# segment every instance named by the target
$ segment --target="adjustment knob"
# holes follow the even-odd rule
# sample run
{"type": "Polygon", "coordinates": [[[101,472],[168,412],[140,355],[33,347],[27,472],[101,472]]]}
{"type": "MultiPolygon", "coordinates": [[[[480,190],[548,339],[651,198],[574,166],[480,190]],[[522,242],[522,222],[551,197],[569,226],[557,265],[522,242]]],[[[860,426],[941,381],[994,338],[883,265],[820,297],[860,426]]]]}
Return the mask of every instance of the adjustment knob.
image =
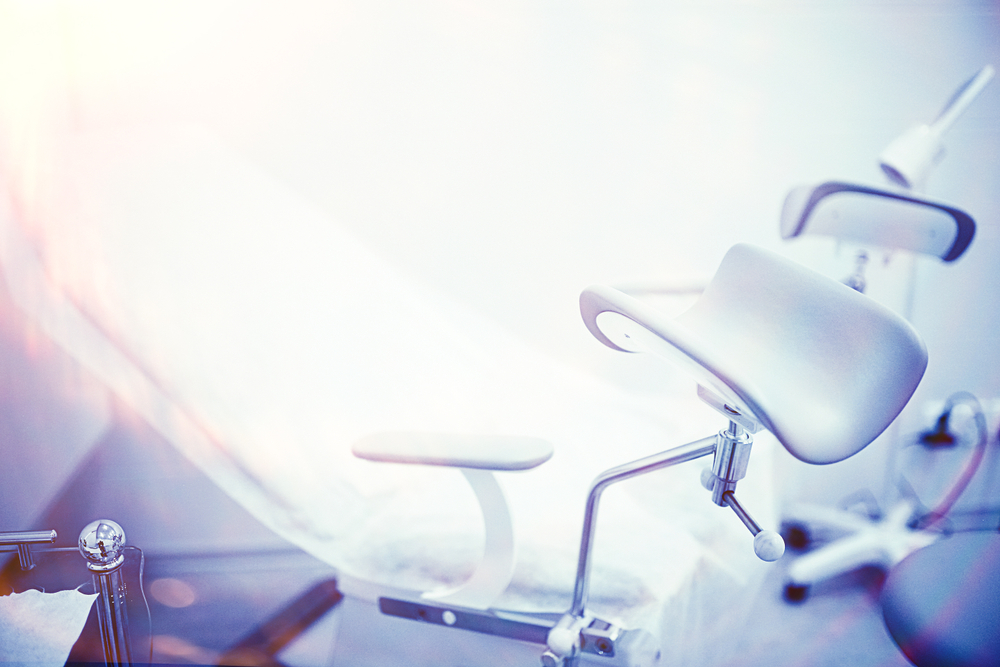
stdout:
{"type": "Polygon", "coordinates": [[[579,633],[575,628],[568,628],[556,626],[551,629],[547,638],[547,644],[552,653],[560,657],[575,655],[578,649],[579,633]]]}
{"type": "Polygon", "coordinates": [[[785,545],[781,536],[776,532],[769,530],[761,530],[754,538],[754,550],[757,556],[762,560],[768,562],[772,562],[780,558],[783,554],[785,549],[785,545]]]}
{"type": "Polygon", "coordinates": [[[701,473],[700,480],[703,487],[711,492],[714,489],[716,478],[711,468],[704,468],[701,473]]]}
{"type": "Polygon", "coordinates": [[[541,657],[541,663],[543,667],[562,667],[565,663],[564,659],[550,650],[546,650],[541,657]]]}

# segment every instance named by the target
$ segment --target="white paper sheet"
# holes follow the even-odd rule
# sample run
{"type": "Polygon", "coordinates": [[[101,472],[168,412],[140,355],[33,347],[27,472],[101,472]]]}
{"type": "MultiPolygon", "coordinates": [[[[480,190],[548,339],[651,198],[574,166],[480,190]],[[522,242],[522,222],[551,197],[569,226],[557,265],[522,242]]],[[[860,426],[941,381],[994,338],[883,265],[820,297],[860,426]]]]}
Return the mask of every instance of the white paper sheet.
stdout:
{"type": "Polygon", "coordinates": [[[0,663],[32,665],[41,667],[47,665],[60,666],[65,664],[72,648],[82,631],[97,594],[84,594],[75,590],[66,590],[47,594],[35,589],[0,597],[0,663]]]}

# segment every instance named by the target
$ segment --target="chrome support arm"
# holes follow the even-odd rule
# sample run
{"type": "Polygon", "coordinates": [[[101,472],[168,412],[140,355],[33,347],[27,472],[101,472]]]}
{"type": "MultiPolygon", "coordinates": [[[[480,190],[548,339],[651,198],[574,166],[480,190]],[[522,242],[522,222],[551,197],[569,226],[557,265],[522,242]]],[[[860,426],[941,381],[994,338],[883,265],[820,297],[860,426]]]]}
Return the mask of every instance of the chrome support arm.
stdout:
{"type": "Polygon", "coordinates": [[[565,667],[577,664],[583,646],[582,631],[587,624],[584,615],[589,587],[590,557],[593,545],[596,517],[601,494],[611,484],[650,472],[682,463],[712,454],[716,450],[718,436],[711,436],[609,469],[597,477],[592,483],[589,491],[585,510],[577,572],[571,608],[548,633],[546,650],[541,657],[542,667],[565,667]]]}
{"type": "Polygon", "coordinates": [[[717,436],[710,436],[666,451],[609,469],[597,477],[591,485],[586,504],[573,601],[569,613],[575,616],[582,616],[587,599],[589,586],[590,554],[593,546],[595,523],[600,497],[605,488],[617,482],[712,454],[716,450],[717,436]]]}
{"type": "Polygon", "coordinates": [[[119,667],[132,665],[127,607],[127,587],[121,568],[125,560],[123,550],[127,539],[121,525],[109,520],[98,520],[87,525],[80,534],[78,548],[92,574],[95,588],[98,595],[96,603],[99,629],[107,667],[119,667]]]}
{"type": "Polygon", "coordinates": [[[547,649],[542,658],[543,667],[564,667],[577,664],[580,653],[584,649],[582,635],[587,622],[584,612],[588,597],[591,553],[594,541],[596,517],[601,494],[611,484],[709,455],[714,454],[712,469],[706,470],[702,479],[704,486],[712,492],[712,500],[719,506],[730,506],[755,536],[754,547],[756,554],[764,561],[774,561],[784,552],[784,544],[780,536],[772,531],[762,529],[736,499],[734,492],[738,481],[745,477],[752,444],[752,435],[739,423],[731,419],[728,428],[714,435],[609,469],[598,476],[592,483],[587,497],[573,598],[571,607],[548,633],[547,649]]]}

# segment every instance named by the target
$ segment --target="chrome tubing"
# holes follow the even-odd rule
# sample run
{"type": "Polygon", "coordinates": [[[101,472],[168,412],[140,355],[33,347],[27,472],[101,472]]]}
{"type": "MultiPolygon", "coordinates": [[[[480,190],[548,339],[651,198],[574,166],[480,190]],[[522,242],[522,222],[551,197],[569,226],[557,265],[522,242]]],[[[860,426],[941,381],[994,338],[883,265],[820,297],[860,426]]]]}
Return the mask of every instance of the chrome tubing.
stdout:
{"type": "Polygon", "coordinates": [[[116,667],[132,664],[130,648],[126,598],[127,590],[121,567],[125,559],[122,553],[125,543],[125,533],[119,524],[108,519],[93,522],[84,528],[79,538],[78,545],[80,552],[86,560],[88,569],[92,572],[95,589],[98,595],[96,602],[99,628],[106,664],[110,667],[116,667]]]}
{"type": "Polygon", "coordinates": [[[616,482],[713,454],[716,448],[718,436],[714,435],[655,454],[605,471],[592,482],[586,504],[573,600],[569,613],[577,617],[582,617],[589,590],[590,553],[593,547],[595,522],[600,497],[605,488],[616,482]]]}

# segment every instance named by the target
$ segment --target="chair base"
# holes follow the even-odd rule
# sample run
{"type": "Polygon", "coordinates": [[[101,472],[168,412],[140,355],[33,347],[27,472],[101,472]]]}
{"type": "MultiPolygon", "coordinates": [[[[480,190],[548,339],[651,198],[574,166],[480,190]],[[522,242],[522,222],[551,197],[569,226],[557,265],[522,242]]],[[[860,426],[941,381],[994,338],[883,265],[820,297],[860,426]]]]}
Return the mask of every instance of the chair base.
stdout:
{"type": "Polygon", "coordinates": [[[803,534],[801,541],[808,546],[810,530],[832,530],[848,534],[797,558],[788,568],[785,597],[790,601],[803,601],[808,587],[818,582],[870,565],[888,569],[898,563],[911,553],[931,544],[940,538],[940,533],[910,528],[909,524],[915,509],[912,502],[902,501],[892,507],[886,515],[878,519],[870,519],[855,513],[827,508],[803,506],[800,510],[802,520],[795,523],[803,534]]]}

